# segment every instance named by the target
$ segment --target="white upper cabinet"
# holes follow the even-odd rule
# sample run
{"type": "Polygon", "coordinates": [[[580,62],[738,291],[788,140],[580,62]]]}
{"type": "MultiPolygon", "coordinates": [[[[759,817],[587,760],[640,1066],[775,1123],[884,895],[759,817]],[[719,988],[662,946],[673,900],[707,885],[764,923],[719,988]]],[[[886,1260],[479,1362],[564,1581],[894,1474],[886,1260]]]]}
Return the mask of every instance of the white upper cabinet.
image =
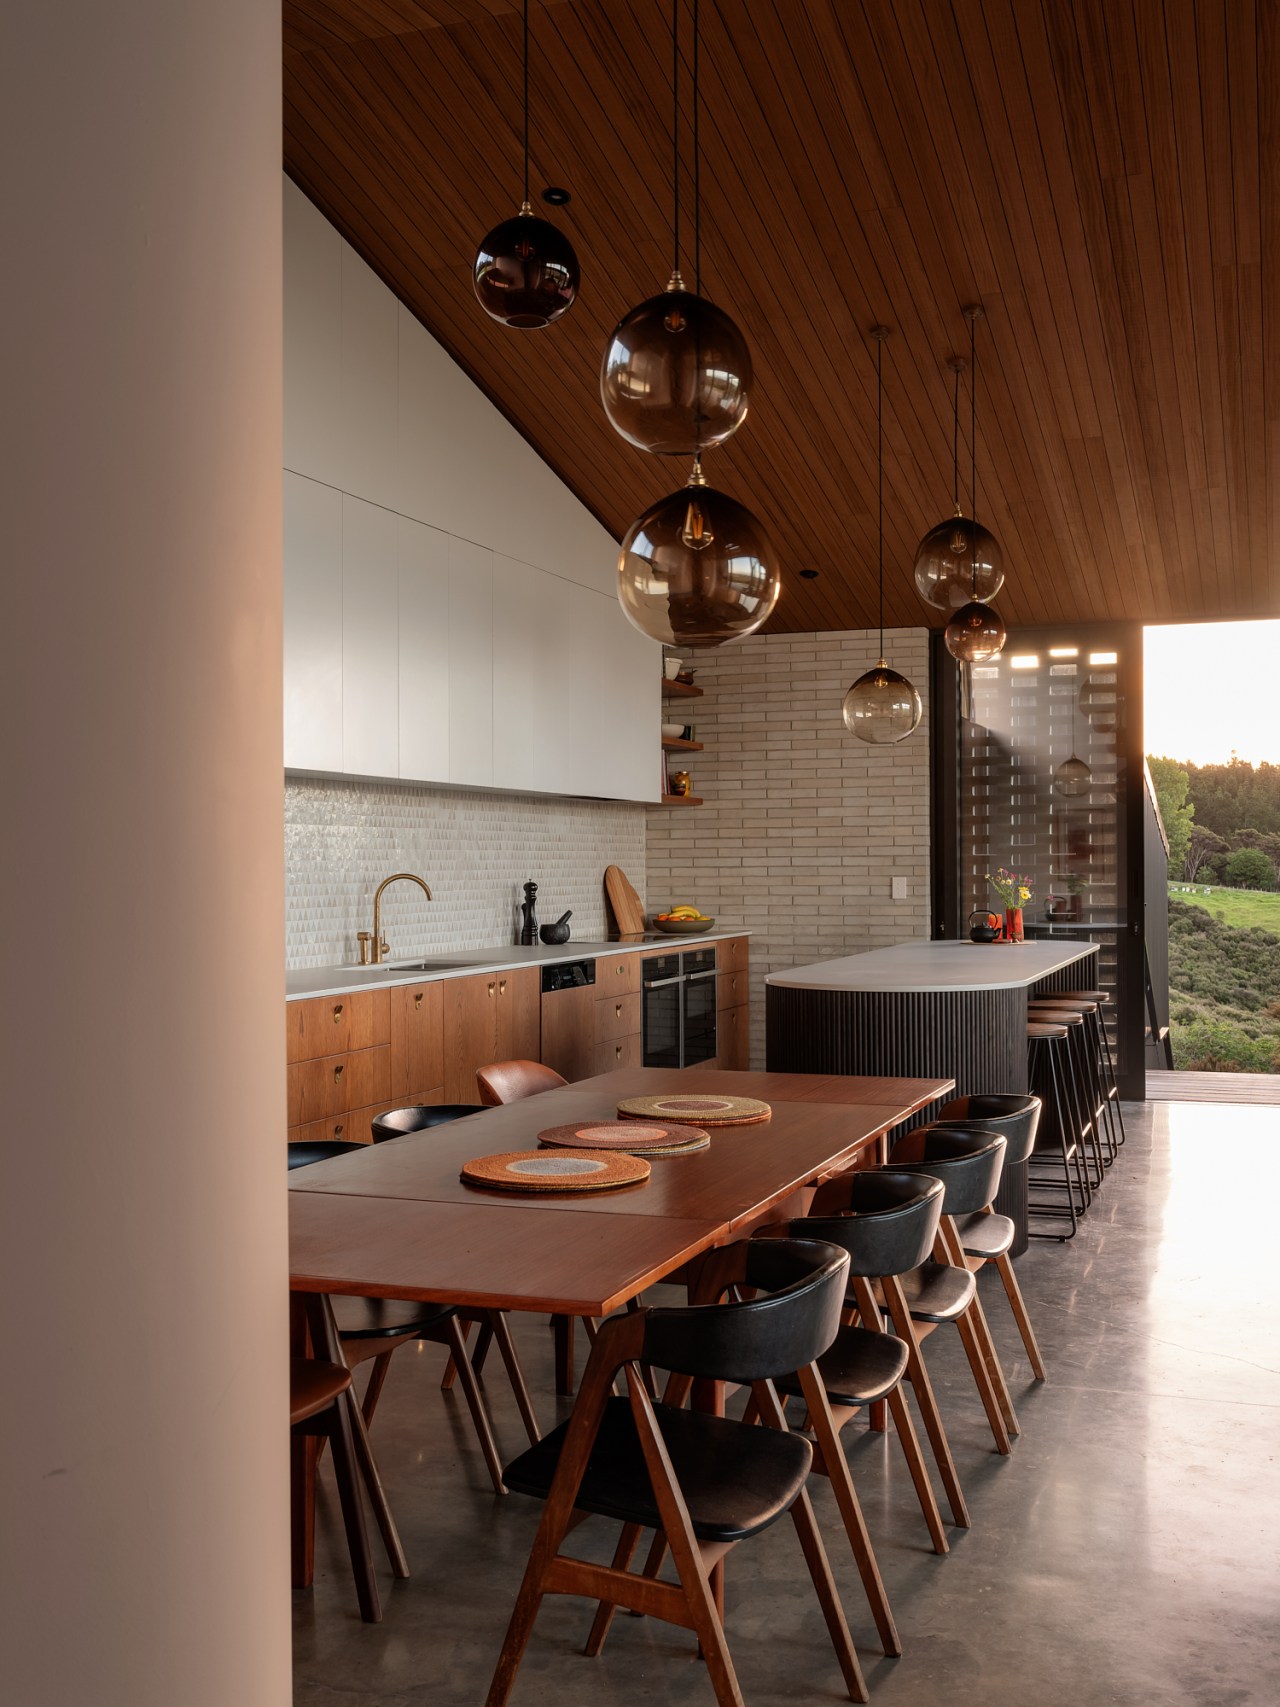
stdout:
{"type": "Polygon", "coordinates": [[[285,182],[286,764],[292,768],[652,801],[659,793],[660,649],[631,630],[613,596],[617,544],[494,406],[293,184],[285,182]]]}
{"type": "Polygon", "coordinates": [[[343,679],[342,493],[329,486],[286,472],[284,479],[284,761],[287,768],[339,772],[343,767],[342,711],[343,679]]]}
{"type": "Polygon", "coordinates": [[[399,704],[399,776],[420,781],[448,781],[450,773],[450,537],[441,531],[398,516],[399,704]]]}
{"type": "Polygon", "coordinates": [[[342,500],[342,669],[343,673],[342,770],[352,774],[389,777],[399,776],[399,682],[397,554],[398,517],[392,512],[343,493],[342,500]]]}

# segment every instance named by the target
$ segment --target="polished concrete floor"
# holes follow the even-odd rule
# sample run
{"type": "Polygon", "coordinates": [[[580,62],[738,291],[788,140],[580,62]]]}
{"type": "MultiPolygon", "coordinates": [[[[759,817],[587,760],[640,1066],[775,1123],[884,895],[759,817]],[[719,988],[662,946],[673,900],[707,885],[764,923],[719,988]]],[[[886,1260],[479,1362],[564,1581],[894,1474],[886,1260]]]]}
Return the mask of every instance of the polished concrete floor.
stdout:
{"type": "MultiPolygon", "coordinates": [[[[815,1482],[815,1502],[875,1703],[999,1707],[1121,1704],[1125,1707],[1273,1707],[1280,1699],[1280,1266],[1276,1258],[1279,1109],[1168,1103],[1130,1110],[1128,1142],[1075,1242],[1035,1245],[1017,1265],[1050,1372],[1047,1385],[1034,1386],[1001,1294],[988,1305],[1025,1430],[1007,1461],[995,1456],[965,1362],[949,1329],[926,1347],[974,1524],[941,1559],[931,1553],[896,1442],[852,1427],[846,1431],[854,1473],[905,1647],[899,1660],[881,1658],[828,1486],[815,1482]]],[[[322,1483],[315,1590],[295,1593],[296,1707],[450,1707],[483,1702],[541,1507],[519,1496],[492,1496],[461,1399],[439,1393],[440,1348],[399,1353],[373,1435],[414,1573],[398,1585],[384,1571],[385,1623],[359,1623],[331,1485],[322,1483]]],[[[747,1707],[841,1700],[841,1682],[789,1521],[730,1555],[726,1626],[747,1707]]],[[[710,1704],[714,1696],[685,1632],[647,1620],[618,1618],[600,1660],[580,1654],[592,1612],[583,1601],[546,1600],[512,1698],[516,1707],[710,1704]]],[[[544,1426],[551,1420],[549,1334],[529,1319],[516,1329],[544,1426]]],[[[503,1450],[516,1453],[524,1440],[498,1365],[489,1386],[503,1450]]],[[[612,1548],[613,1529],[593,1519],[573,1539],[601,1558],[612,1548]]]]}

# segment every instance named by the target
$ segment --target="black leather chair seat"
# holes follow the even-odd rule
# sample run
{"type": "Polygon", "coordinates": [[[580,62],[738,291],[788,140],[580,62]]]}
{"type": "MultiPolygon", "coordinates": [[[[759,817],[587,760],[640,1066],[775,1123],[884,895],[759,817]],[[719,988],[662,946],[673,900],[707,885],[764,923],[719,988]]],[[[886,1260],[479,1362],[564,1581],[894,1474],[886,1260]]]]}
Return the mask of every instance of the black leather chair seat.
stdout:
{"type": "Polygon", "coordinates": [[[352,1339],[392,1338],[407,1335],[442,1322],[455,1312],[455,1307],[414,1301],[364,1297],[331,1295],[331,1302],[340,1338],[352,1339]]]}
{"type": "Polygon", "coordinates": [[[956,1218],[956,1223],[965,1255],[990,1259],[1003,1254],[1012,1247],[1016,1231],[1013,1220],[999,1213],[976,1213],[956,1218]]]}
{"type": "Polygon", "coordinates": [[[289,1170],[340,1156],[365,1146],[349,1141],[329,1140],[325,1141],[294,1141],[287,1144],[289,1170]]]}
{"type": "Polygon", "coordinates": [[[971,1272],[928,1260],[918,1268],[901,1277],[902,1289],[913,1319],[921,1321],[944,1322],[956,1319],[967,1307],[974,1297],[977,1282],[971,1272]]]}
{"type": "MultiPolygon", "coordinates": [[[[854,1326],[842,1328],[832,1346],[818,1359],[818,1370],[832,1403],[861,1407],[883,1399],[901,1382],[908,1363],[908,1347],[893,1335],[854,1326]]],[[[791,1396],[803,1396],[798,1378],[793,1375],[776,1380],[778,1392],[791,1396]]]]}
{"type": "MultiPolygon", "coordinates": [[[[803,1487],[811,1467],[810,1443],[797,1435],[659,1404],[654,1408],[676,1478],[688,1505],[695,1534],[703,1540],[733,1542],[760,1532],[787,1511],[803,1487]]],[[[653,1529],[661,1523],[628,1400],[616,1397],[608,1401],[576,1501],[578,1509],[653,1529]]],[[[503,1479],[509,1489],[545,1499],[550,1489],[568,1427],[562,1424],[506,1467],[503,1479]]]]}

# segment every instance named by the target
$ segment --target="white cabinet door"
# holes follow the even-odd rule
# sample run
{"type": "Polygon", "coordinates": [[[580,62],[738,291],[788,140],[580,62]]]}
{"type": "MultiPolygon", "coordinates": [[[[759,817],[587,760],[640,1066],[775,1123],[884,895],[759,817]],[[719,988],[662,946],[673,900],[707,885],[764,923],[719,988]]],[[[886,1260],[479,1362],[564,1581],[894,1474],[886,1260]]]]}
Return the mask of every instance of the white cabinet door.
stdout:
{"type": "Polygon", "coordinates": [[[284,189],[284,464],[287,469],[333,486],[342,486],[342,268],[345,245],[341,237],[297,187],[286,181],[284,189]]]}
{"type": "Polygon", "coordinates": [[[342,673],[343,677],[342,770],[354,774],[395,778],[399,773],[398,742],[399,716],[398,659],[397,518],[393,512],[342,494],[342,673]]]}
{"type": "Polygon", "coordinates": [[[501,787],[550,792],[574,792],[580,734],[573,726],[571,687],[574,617],[573,598],[582,591],[570,582],[513,559],[499,556],[494,559],[494,784],[501,787]]]}
{"type": "Polygon", "coordinates": [[[343,767],[342,715],[343,695],[342,495],[332,487],[286,472],[284,480],[284,763],[288,768],[339,772],[343,767]]]}
{"type": "Polygon", "coordinates": [[[449,781],[450,681],[450,600],[449,535],[401,516],[398,520],[399,648],[399,776],[413,781],[449,781]]]}
{"type": "Polygon", "coordinates": [[[621,611],[616,596],[583,591],[576,600],[572,716],[582,742],[578,792],[601,797],[654,801],[661,793],[660,702],[661,648],[634,630],[621,611]]]}
{"type": "Polygon", "coordinates": [[[488,549],[451,536],[449,555],[449,782],[486,787],[493,784],[493,554],[488,549]]]}
{"type": "Polygon", "coordinates": [[[343,490],[388,508],[397,508],[398,375],[398,304],[396,298],[349,246],[342,245],[341,394],[340,436],[342,473],[338,483],[343,490]]]}

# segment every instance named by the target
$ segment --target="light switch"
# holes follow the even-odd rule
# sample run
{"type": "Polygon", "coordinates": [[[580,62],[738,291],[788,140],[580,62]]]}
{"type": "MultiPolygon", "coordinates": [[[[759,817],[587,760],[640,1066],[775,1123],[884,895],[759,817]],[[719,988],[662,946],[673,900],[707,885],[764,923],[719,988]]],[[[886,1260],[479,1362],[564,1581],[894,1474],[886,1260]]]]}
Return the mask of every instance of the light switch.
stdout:
{"type": "Polygon", "coordinates": [[[891,879],[891,894],[893,900],[904,900],[908,898],[908,883],[906,877],[894,875],[891,879]]]}

